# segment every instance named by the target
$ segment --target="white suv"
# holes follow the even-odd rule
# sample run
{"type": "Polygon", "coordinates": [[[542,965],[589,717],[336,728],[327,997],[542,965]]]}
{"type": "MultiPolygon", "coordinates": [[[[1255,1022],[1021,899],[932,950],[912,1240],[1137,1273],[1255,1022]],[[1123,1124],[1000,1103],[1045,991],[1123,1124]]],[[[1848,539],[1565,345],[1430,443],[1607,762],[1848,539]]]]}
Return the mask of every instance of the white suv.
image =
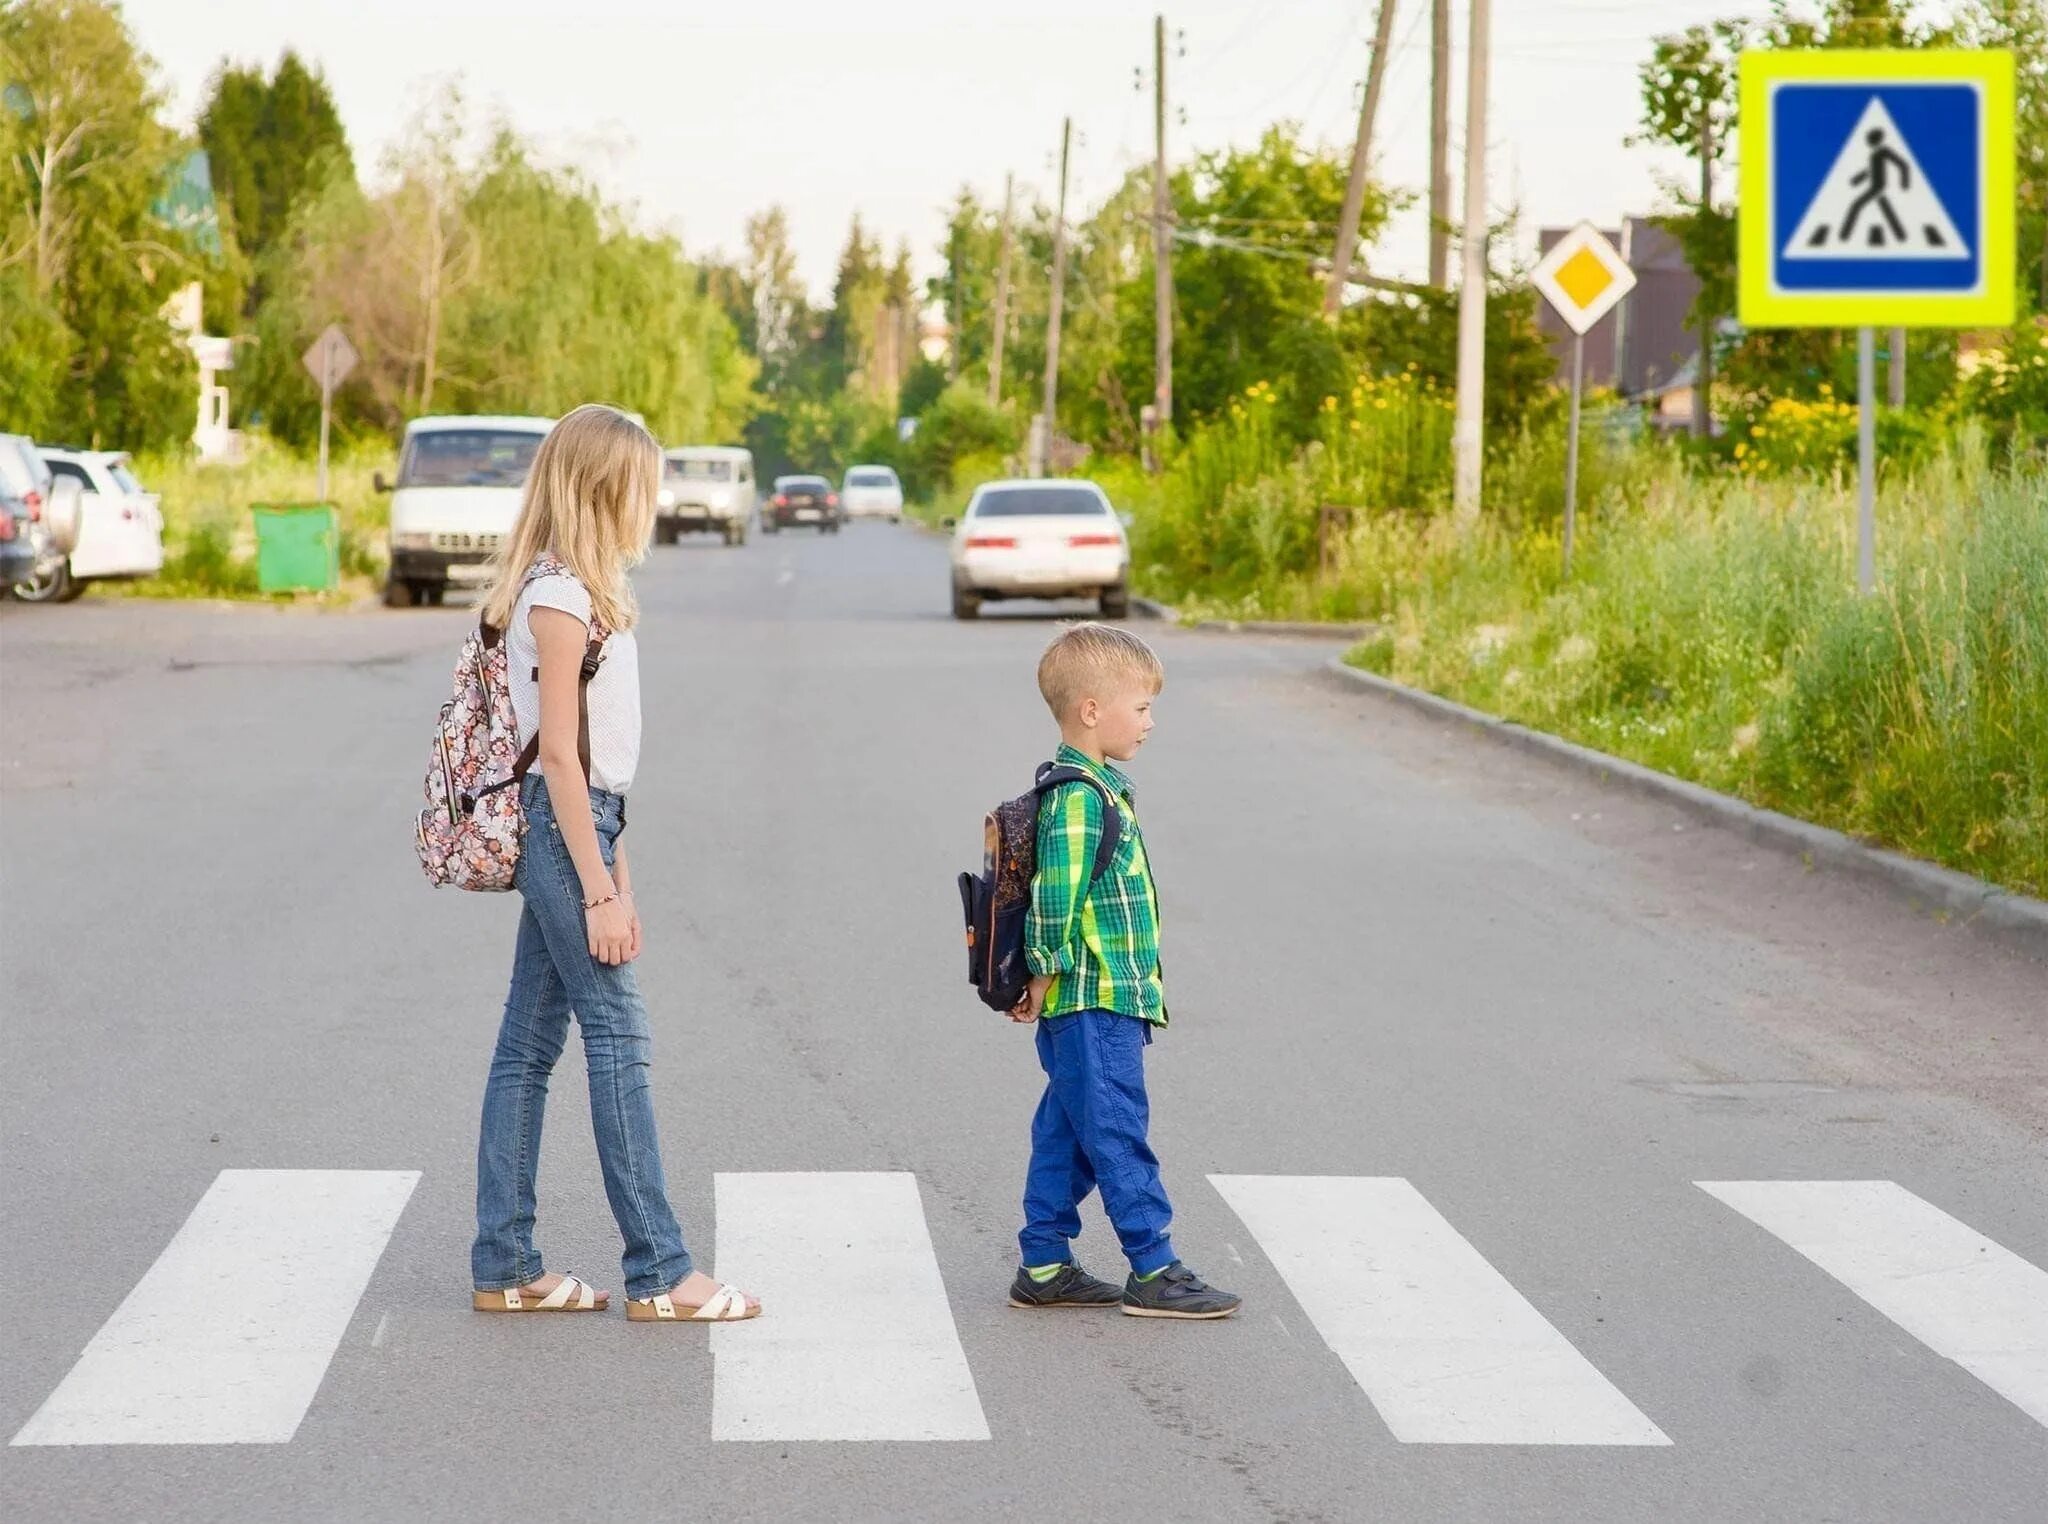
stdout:
{"type": "Polygon", "coordinates": [[[71,482],[79,491],[76,535],[68,554],[56,549],[38,565],[34,579],[13,588],[14,597],[29,602],[68,602],[80,595],[89,580],[146,578],[160,572],[164,563],[163,524],[157,495],[147,492],[132,473],[130,456],[123,452],[42,447],[40,451],[58,487],[71,482]]]}
{"type": "Polygon", "coordinates": [[[1129,614],[1129,547],[1123,522],[1100,487],[1090,481],[1069,479],[1029,479],[994,482],[976,489],[955,530],[951,551],[953,615],[961,619],[975,618],[986,599],[1097,597],[1104,618],[1123,618],[1129,614]]]}
{"type": "Polygon", "coordinates": [[[904,507],[904,495],[900,481],[894,470],[886,466],[858,465],[849,468],[844,476],[840,494],[841,504],[847,518],[882,517],[892,522],[900,522],[904,507]]]}
{"type": "Polygon", "coordinates": [[[466,416],[419,417],[407,425],[395,485],[376,473],[376,490],[393,492],[390,516],[390,568],[384,601],[392,607],[440,603],[450,582],[475,586],[488,579],[497,549],[516,521],[527,476],[540,444],[554,424],[541,417],[466,416]]]}

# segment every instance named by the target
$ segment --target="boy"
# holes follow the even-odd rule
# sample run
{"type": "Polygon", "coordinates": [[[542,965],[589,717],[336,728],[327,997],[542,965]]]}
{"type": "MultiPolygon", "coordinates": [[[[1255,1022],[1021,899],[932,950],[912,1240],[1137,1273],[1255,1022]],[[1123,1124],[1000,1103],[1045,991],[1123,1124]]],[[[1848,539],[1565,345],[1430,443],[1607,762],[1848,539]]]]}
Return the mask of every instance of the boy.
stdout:
{"type": "Polygon", "coordinates": [[[1019,1307],[1104,1307],[1115,1304],[1132,1317],[1222,1319],[1238,1309],[1240,1297],[1208,1286],[1176,1258],[1168,1234],[1171,1211],[1147,1137],[1148,1108],[1142,1061],[1154,1027],[1167,1025],[1159,961],[1157,899],[1127,780],[1110,762],[1130,762],[1152,729],[1152,702],[1163,685],[1163,667],[1142,639],[1113,626],[1084,622],[1054,638],[1038,666],[1039,687],[1061,729],[1058,762],[1081,769],[1097,783],[1069,782],[1047,792],[1039,813],[1036,874],[1025,928],[1025,952],[1033,978],[1011,1019],[1037,1025],[1037,1051],[1049,1081],[1034,1118],[1018,1272],[1009,1299],[1019,1307]],[[1133,1272],[1122,1290],[1089,1274],[1072,1260],[1070,1242],[1080,1230],[1079,1203],[1097,1187],[1133,1272]],[[1090,886],[1106,806],[1118,809],[1122,828],[1112,861],[1090,886]]]}

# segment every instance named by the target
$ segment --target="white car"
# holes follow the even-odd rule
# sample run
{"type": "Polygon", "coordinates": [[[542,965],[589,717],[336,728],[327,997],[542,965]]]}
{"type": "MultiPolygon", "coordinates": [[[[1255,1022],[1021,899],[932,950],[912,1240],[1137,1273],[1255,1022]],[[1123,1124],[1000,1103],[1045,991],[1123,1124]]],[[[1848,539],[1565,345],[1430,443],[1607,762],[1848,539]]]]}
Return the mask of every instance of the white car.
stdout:
{"type": "Polygon", "coordinates": [[[1123,519],[1097,484],[1078,479],[1027,479],[993,482],[977,488],[956,527],[951,550],[953,615],[961,619],[975,618],[985,600],[1097,597],[1104,618],[1128,616],[1130,552],[1123,519]]]}
{"type": "Polygon", "coordinates": [[[673,545],[683,531],[708,531],[721,534],[729,547],[743,544],[756,506],[757,490],[753,454],[744,448],[695,446],[670,449],[665,454],[664,474],[657,501],[656,541],[673,545]]]}
{"type": "Polygon", "coordinates": [[[394,493],[390,513],[390,566],[385,593],[386,605],[440,604],[450,583],[475,587],[488,580],[499,545],[516,521],[528,472],[553,420],[541,417],[449,415],[416,418],[406,428],[395,485],[376,472],[376,489],[394,493]]]}
{"type": "Polygon", "coordinates": [[[843,480],[840,495],[841,503],[847,518],[880,517],[893,522],[900,522],[904,507],[903,488],[895,471],[888,466],[859,465],[848,468],[843,480]]]}
{"type": "Polygon", "coordinates": [[[14,597],[29,602],[67,602],[79,596],[90,581],[144,578],[158,574],[164,565],[163,523],[157,495],[147,492],[132,473],[130,456],[124,452],[39,447],[57,485],[75,484],[78,494],[78,523],[68,556],[53,548],[38,565],[34,579],[13,588],[14,597]]]}

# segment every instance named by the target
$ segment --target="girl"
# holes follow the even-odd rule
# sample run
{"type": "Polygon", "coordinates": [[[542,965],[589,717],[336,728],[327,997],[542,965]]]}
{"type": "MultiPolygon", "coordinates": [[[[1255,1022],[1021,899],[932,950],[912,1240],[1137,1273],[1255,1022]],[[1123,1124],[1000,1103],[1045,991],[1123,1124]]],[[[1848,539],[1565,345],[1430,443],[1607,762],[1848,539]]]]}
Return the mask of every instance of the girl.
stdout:
{"type": "Polygon", "coordinates": [[[519,784],[527,826],[514,880],[524,902],[507,1002],[485,1093],[478,1158],[477,1234],[472,1253],[475,1308],[490,1312],[603,1311],[610,1299],[577,1277],[547,1272],[533,1243],[536,1173],[549,1075],[563,1048],[572,1009],[582,1030],[595,1135],[607,1197],[623,1238],[628,1319],[639,1321],[738,1321],[759,1315],[759,1302],[695,1270],[667,1198],[649,1084],[649,1026],[632,963],[643,946],[622,830],[641,739],[635,604],[626,572],[646,554],[663,457],[648,431],[614,408],[589,403],[558,421],[535,455],[518,521],[503,548],[481,617],[505,635],[511,693],[522,745],[539,733],[538,764],[519,784]],[[599,659],[594,676],[582,681],[587,651],[599,659]]]}

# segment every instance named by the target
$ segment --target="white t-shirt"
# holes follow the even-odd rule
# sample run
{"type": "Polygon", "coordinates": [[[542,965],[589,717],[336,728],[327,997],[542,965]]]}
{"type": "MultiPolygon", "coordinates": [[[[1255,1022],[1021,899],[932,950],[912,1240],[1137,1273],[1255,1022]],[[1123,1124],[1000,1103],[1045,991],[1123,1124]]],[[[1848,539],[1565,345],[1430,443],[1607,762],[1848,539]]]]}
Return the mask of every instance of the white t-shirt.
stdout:
{"type": "MultiPolygon", "coordinates": [[[[638,765],[641,737],[641,711],[636,637],[631,631],[611,633],[604,645],[602,663],[587,688],[592,787],[624,795],[629,790],[638,765]]],[[[570,574],[553,574],[528,582],[514,608],[507,635],[508,680],[522,747],[538,730],[540,708],[537,643],[530,627],[529,613],[536,606],[559,609],[588,627],[593,605],[584,584],[570,574]]]]}

